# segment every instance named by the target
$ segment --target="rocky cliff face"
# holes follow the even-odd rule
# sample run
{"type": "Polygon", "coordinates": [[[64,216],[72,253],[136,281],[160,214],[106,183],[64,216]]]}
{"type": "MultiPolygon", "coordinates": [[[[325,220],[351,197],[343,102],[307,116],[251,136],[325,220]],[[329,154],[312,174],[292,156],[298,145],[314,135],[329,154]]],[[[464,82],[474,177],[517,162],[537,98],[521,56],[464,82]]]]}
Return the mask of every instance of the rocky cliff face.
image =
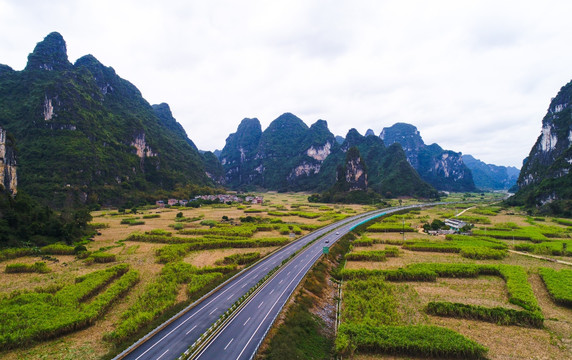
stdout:
{"type": "MultiPolygon", "coordinates": [[[[357,147],[352,147],[347,151],[346,156],[346,161],[343,168],[342,176],[345,183],[349,191],[363,190],[367,190],[367,172],[365,164],[363,160],[357,147]]],[[[338,177],[338,181],[340,180],[338,177]]]]}
{"type": "Polygon", "coordinates": [[[13,195],[15,195],[17,191],[16,159],[14,145],[10,137],[8,136],[7,131],[0,127],[0,185],[4,188],[2,189],[13,195]]]}
{"type": "Polygon", "coordinates": [[[477,159],[470,155],[463,155],[463,161],[467,167],[471,170],[474,181],[477,188],[487,190],[507,190],[515,185],[520,172],[517,168],[513,167],[498,166],[493,164],[487,164],[477,159]]]}
{"type": "Polygon", "coordinates": [[[220,157],[220,161],[225,173],[225,180],[228,186],[235,188],[252,183],[255,169],[261,165],[256,155],[262,132],[259,120],[255,118],[244,118],[238,126],[236,133],[231,134],[227,137],[225,146],[221,152],[220,157]]]}
{"type": "Polygon", "coordinates": [[[570,107],[572,92],[572,81],[562,88],[555,98],[551,102],[546,115],[543,119],[541,133],[531,151],[526,162],[523,166],[518,182],[519,187],[522,188],[532,184],[536,184],[547,178],[558,178],[568,174],[572,160],[572,156],[569,156],[572,139],[572,123],[571,119],[572,113],[570,107]]]}
{"type": "Polygon", "coordinates": [[[141,194],[149,196],[158,191],[170,191],[180,187],[213,184],[206,175],[202,159],[196,148],[173,117],[167,105],[163,104],[152,107],[134,85],[118,76],[112,68],[104,66],[92,55],[83,56],[73,64],[68,61],[65,42],[60,34],[52,33],[39,43],[28,57],[28,63],[24,71],[15,71],[6,66],[0,66],[0,125],[13,135],[19,147],[18,158],[19,188],[51,205],[59,207],[75,202],[110,204],[123,204],[126,200],[139,202],[141,194]]]}
{"type": "Polygon", "coordinates": [[[395,143],[399,143],[405,152],[408,161],[417,171],[423,180],[434,186],[437,190],[454,191],[475,191],[476,189],[471,172],[463,162],[461,153],[457,153],[453,151],[443,150],[438,144],[425,145],[417,128],[413,125],[402,123],[397,123],[388,128],[384,128],[379,137],[388,145],[395,143]]]}
{"type": "MultiPolygon", "coordinates": [[[[519,190],[516,197],[530,206],[536,206],[540,207],[551,203],[563,201],[568,202],[572,200],[572,176],[570,172],[572,168],[572,110],[571,106],[572,98],[572,81],[561,88],[556,97],[552,99],[546,115],[543,119],[541,132],[521,170],[517,183],[519,190]]],[[[554,212],[561,212],[558,208],[559,204],[552,205],[554,212]]]]}

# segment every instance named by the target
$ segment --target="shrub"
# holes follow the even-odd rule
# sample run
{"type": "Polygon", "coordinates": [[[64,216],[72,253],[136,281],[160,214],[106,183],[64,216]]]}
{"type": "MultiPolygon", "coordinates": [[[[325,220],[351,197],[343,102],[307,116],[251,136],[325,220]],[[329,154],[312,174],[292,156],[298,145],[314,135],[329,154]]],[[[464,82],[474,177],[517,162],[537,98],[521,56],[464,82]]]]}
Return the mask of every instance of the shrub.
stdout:
{"type": "Polygon", "coordinates": [[[5,260],[34,255],[38,253],[40,251],[36,248],[8,248],[10,249],[5,249],[0,251],[0,261],[5,261],[5,260]]]}
{"type": "Polygon", "coordinates": [[[150,235],[158,235],[162,236],[171,237],[172,236],[172,232],[162,229],[152,229],[154,230],[146,231],[145,234],[150,235]]]}
{"type": "Polygon", "coordinates": [[[477,224],[491,224],[491,220],[487,217],[483,216],[477,216],[461,215],[463,216],[458,216],[457,219],[464,221],[468,223],[477,224]]]}
{"type": "Polygon", "coordinates": [[[375,232],[413,232],[416,230],[409,224],[404,225],[396,222],[388,222],[390,223],[383,222],[379,222],[381,223],[376,223],[368,227],[366,231],[375,232]]]}
{"type": "Polygon", "coordinates": [[[482,359],[489,349],[449,329],[433,326],[418,325],[414,326],[375,326],[356,324],[349,324],[341,323],[335,345],[336,351],[344,355],[351,355],[355,350],[365,353],[381,353],[428,357],[444,358],[482,359]]]}
{"type": "Polygon", "coordinates": [[[108,253],[102,252],[94,252],[89,255],[85,261],[88,263],[94,263],[92,262],[99,263],[108,263],[116,261],[116,256],[117,255],[108,253]]]}
{"type": "Polygon", "coordinates": [[[147,219],[160,218],[160,214],[146,214],[142,216],[143,219],[147,219]]]}
{"type": "Polygon", "coordinates": [[[80,253],[84,253],[87,252],[87,248],[83,245],[78,245],[74,247],[74,252],[76,255],[80,253]]]}
{"type": "Polygon", "coordinates": [[[214,220],[204,220],[200,222],[200,225],[212,227],[216,226],[220,223],[214,220]]]}
{"type": "Polygon", "coordinates": [[[288,213],[290,214],[288,215],[296,216],[309,219],[315,219],[320,217],[323,215],[320,213],[308,212],[296,211],[292,211],[288,213]]]}
{"type": "Polygon", "coordinates": [[[548,291],[555,302],[567,307],[572,308],[572,270],[568,269],[563,269],[558,271],[548,268],[540,268],[539,273],[548,291]]]}
{"type": "Polygon", "coordinates": [[[345,255],[346,260],[361,261],[385,261],[386,259],[386,255],[385,251],[381,250],[376,250],[378,251],[364,251],[352,252],[345,255]]]}
{"type": "Polygon", "coordinates": [[[372,246],[373,244],[373,240],[370,238],[364,235],[362,237],[353,241],[353,246],[357,247],[372,246]]]}
{"type": "Polygon", "coordinates": [[[259,259],[260,257],[260,253],[258,252],[249,252],[251,253],[236,254],[228,256],[227,256],[222,260],[217,261],[218,264],[224,264],[226,265],[231,264],[244,265],[249,264],[259,259]]]}
{"type": "Polygon", "coordinates": [[[36,262],[33,264],[28,264],[18,263],[10,264],[6,266],[5,271],[7,273],[47,273],[51,271],[47,266],[45,262],[36,262]]]}
{"type": "Polygon", "coordinates": [[[134,219],[122,219],[121,222],[121,224],[124,224],[132,226],[141,225],[145,224],[146,223],[142,220],[134,219]]]}
{"type": "Polygon", "coordinates": [[[542,328],[544,318],[540,312],[526,311],[528,310],[521,311],[499,307],[489,308],[481,306],[447,302],[429,302],[425,309],[428,314],[439,316],[459,318],[483,321],[494,323],[501,325],[516,325],[529,327],[542,328]]]}
{"type": "Polygon", "coordinates": [[[191,276],[188,282],[187,290],[187,294],[190,298],[192,296],[201,290],[206,286],[215,281],[223,277],[223,274],[219,272],[210,272],[212,273],[199,274],[191,276]]]}
{"type": "Polygon", "coordinates": [[[571,226],[572,226],[572,220],[568,219],[554,218],[552,221],[562,225],[571,226]]]}
{"type": "Polygon", "coordinates": [[[54,255],[74,255],[76,252],[74,247],[72,246],[65,245],[59,244],[51,244],[40,248],[41,253],[45,254],[54,255]]]}

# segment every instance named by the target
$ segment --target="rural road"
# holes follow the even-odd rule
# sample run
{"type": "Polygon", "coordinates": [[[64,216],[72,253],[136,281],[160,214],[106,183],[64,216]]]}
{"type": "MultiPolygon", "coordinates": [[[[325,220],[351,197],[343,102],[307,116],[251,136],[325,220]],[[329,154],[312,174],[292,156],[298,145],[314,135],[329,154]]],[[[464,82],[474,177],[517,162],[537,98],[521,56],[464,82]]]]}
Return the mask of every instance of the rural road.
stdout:
{"type": "MultiPolygon", "coordinates": [[[[394,208],[381,209],[342,220],[324,227],[301,238],[270,255],[253,266],[238,274],[218,289],[210,293],[197,304],[193,304],[146,336],[119,355],[114,359],[147,360],[169,360],[176,359],[185,351],[234,303],[271,270],[307,244],[325,234],[323,238],[305,249],[277,273],[222,330],[213,341],[204,348],[199,358],[204,359],[247,359],[251,357],[290,295],[307,272],[321,255],[323,246],[330,246],[356,225],[384,213],[391,213],[420,205],[394,208]]],[[[430,206],[428,203],[421,206],[430,206]]]]}

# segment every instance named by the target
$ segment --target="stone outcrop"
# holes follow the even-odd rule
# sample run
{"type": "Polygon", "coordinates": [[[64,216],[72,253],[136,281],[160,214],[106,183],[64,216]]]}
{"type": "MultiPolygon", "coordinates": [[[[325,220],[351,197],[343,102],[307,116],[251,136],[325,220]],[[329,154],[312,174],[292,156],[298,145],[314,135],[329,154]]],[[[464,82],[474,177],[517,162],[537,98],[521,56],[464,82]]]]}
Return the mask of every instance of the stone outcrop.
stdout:
{"type": "Polygon", "coordinates": [[[351,147],[346,154],[346,161],[343,173],[344,179],[349,191],[362,190],[367,190],[367,173],[365,165],[363,160],[357,147],[351,147]]]}
{"type": "Polygon", "coordinates": [[[6,130],[0,127],[0,185],[7,191],[13,195],[17,194],[17,183],[16,160],[14,145],[8,135],[6,130]]]}

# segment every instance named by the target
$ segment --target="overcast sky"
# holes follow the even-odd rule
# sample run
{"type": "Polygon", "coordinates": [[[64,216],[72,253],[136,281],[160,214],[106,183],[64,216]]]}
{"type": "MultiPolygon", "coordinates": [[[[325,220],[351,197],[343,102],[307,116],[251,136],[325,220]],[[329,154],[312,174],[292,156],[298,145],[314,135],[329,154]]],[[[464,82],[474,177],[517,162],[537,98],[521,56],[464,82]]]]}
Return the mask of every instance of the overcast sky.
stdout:
{"type": "Polygon", "coordinates": [[[540,133],[542,120],[551,99],[572,77],[572,1],[505,1],[499,0],[457,1],[342,1],[290,0],[286,1],[92,0],[0,0],[0,63],[22,70],[33,47],[52,31],[59,31],[66,41],[70,62],[89,53],[138,87],[151,104],[168,102],[174,115],[200,149],[219,150],[244,117],[257,117],[264,128],[283,112],[292,112],[310,125],[320,118],[326,120],[333,134],[344,136],[352,126],[363,134],[370,128],[377,133],[396,122],[406,122],[417,126],[426,144],[436,142],[444,148],[472,155],[488,163],[520,167],[540,133]]]}

